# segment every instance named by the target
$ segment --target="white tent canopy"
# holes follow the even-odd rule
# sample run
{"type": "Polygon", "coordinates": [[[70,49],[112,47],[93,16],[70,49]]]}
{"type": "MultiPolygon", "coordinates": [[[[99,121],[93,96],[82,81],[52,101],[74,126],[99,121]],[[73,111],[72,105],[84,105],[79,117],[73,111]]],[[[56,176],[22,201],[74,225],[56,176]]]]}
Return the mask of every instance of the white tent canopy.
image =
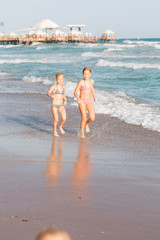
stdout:
{"type": "Polygon", "coordinates": [[[6,34],[7,36],[12,37],[17,37],[15,36],[19,35],[13,32],[10,32],[6,34]]]}
{"type": "Polygon", "coordinates": [[[62,36],[66,34],[62,31],[58,29],[56,29],[52,34],[56,36],[62,36]]]}
{"type": "Polygon", "coordinates": [[[27,32],[27,34],[25,34],[30,36],[34,35],[41,36],[39,35],[43,36],[46,36],[46,33],[42,31],[39,30],[35,31],[32,30],[32,31],[27,32]]]}
{"type": "Polygon", "coordinates": [[[44,36],[47,34],[45,32],[38,30],[36,32],[35,30],[35,35],[41,36],[39,35],[44,36]]]}
{"type": "Polygon", "coordinates": [[[52,21],[48,19],[44,19],[31,27],[33,28],[31,29],[41,29],[42,30],[43,29],[48,30],[52,30],[59,27],[59,25],[58,25],[52,21]]]}
{"type": "Polygon", "coordinates": [[[111,30],[108,29],[106,30],[101,34],[109,34],[107,35],[112,34],[115,33],[111,30]]]}

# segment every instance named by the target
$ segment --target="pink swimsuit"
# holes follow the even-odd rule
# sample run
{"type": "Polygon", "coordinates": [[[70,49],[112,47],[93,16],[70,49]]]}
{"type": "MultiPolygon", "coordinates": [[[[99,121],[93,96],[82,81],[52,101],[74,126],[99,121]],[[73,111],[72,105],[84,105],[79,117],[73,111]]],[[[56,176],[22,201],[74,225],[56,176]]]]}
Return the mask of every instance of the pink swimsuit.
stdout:
{"type": "MultiPolygon", "coordinates": [[[[80,90],[82,91],[87,90],[92,90],[93,88],[92,82],[88,88],[85,83],[84,81],[84,84],[81,88],[80,90]]],[[[81,102],[87,105],[88,104],[92,103],[92,98],[88,99],[81,99],[81,102]]]]}
{"type": "Polygon", "coordinates": [[[92,103],[92,99],[91,98],[89,99],[81,99],[81,103],[83,103],[87,105],[91,103],[92,103]]]}
{"type": "Polygon", "coordinates": [[[84,81],[84,84],[81,88],[80,90],[92,90],[93,88],[92,82],[88,88],[86,85],[84,81]]]}

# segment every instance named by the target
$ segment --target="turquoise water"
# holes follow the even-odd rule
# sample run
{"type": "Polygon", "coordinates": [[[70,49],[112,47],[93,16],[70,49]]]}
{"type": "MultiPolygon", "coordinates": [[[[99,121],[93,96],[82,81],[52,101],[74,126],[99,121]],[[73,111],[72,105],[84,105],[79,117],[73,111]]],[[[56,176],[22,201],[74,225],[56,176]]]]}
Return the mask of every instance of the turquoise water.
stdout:
{"type": "MultiPolygon", "coordinates": [[[[0,92],[15,93],[36,93],[45,94],[50,85],[55,82],[54,77],[56,72],[60,71],[64,72],[65,76],[66,94],[73,98],[73,92],[77,82],[82,78],[82,69],[86,66],[90,66],[93,72],[92,77],[95,81],[95,86],[98,102],[95,106],[96,112],[112,115],[128,123],[134,123],[153,130],[160,131],[160,52],[160,39],[151,39],[129,40],[120,40],[115,43],[108,43],[86,44],[82,43],[76,44],[67,43],[53,44],[37,44],[30,46],[0,46],[0,92]]],[[[73,104],[77,104],[74,100],[73,104]]]]}

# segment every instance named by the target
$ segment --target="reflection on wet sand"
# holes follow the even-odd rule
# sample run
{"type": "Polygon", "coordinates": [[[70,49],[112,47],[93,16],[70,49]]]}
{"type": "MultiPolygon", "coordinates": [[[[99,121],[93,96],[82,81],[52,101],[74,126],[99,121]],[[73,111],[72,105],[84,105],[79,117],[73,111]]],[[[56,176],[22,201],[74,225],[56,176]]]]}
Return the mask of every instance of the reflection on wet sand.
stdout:
{"type": "Polygon", "coordinates": [[[72,178],[75,180],[85,180],[87,177],[89,173],[90,167],[90,159],[91,161],[90,155],[88,149],[88,145],[86,140],[82,139],[80,139],[79,144],[79,153],[78,151],[77,161],[75,163],[73,171],[72,178]]]}
{"type": "Polygon", "coordinates": [[[51,155],[49,156],[47,168],[47,174],[49,178],[49,182],[51,186],[55,186],[57,182],[58,178],[59,177],[62,165],[63,155],[63,148],[62,150],[63,144],[63,140],[61,139],[58,140],[57,138],[53,137],[51,153],[51,155]],[[56,148],[58,148],[57,154],[56,152],[56,148]]]}
{"type": "MultiPolygon", "coordinates": [[[[78,155],[74,158],[74,152],[72,152],[73,162],[74,165],[65,165],[70,172],[68,177],[65,182],[65,184],[70,185],[71,188],[71,192],[74,194],[74,198],[80,195],[84,196],[83,195],[85,188],[86,190],[87,182],[90,170],[90,165],[91,159],[88,148],[88,144],[86,139],[80,139],[79,142],[78,155]]],[[[64,165],[63,156],[63,141],[64,140],[53,137],[52,147],[51,150],[51,154],[49,157],[47,167],[47,174],[49,181],[49,185],[53,187],[57,186],[58,183],[60,179],[60,174],[62,166],[62,161],[64,165]]],[[[66,160],[68,156],[73,149],[72,142],[70,147],[66,149],[66,154],[64,154],[64,159],[66,156],[66,160]]],[[[75,152],[76,154],[76,150],[75,148],[75,152]]]]}
{"type": "Polygon", "coordinates": [[[87,191],[86,190],[87,182],[90,170],[90,167],[91,159],[88,147],[88,144],[86,139],[80,139],[79,144],[79,150],[77,158],[77,161],[75,162],[72,174],[72,187],[74,195],[74,199],[85,199],[87,191]]]}

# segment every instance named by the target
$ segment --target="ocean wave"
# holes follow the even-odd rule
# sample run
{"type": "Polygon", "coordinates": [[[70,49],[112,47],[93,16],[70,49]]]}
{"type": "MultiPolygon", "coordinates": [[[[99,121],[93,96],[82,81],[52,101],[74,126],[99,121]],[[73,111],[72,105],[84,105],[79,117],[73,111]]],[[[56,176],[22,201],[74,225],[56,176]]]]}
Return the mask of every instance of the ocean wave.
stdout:
{"type": "Polygon", "coordinates": [[[156,44],[153,46],[157,49],[160,49],[160,44],[156,44]]]}
{"type": "Polygon", "coordinates": [[[78,43],[78,45],[77,43],[78,47],[90,48],[94,48],[100,46],[98,43],[78,43]]]}
{"type": "MultiPolygon", "coordinates": [[[[136,99],[128,95],[127,95],[123,92],[110,92],[102,90],[96,89],[95,90],[98,101],[95,105],[95,112],[98,113],[108,114],[130,124],[140,125],[145,128],[153,130],[160,132],[160,109],[159,107],[143,103],[138,102],[136,99]]],[[[66,95],[73,98],[74,96],[73,94],[76,87],[77,83],[69,81],[67,81],[66,84],[66,95]]],[[[76,100],[75,100],[72,105],[78,105],[76,100]]]]}
{"type": "Polygon", "coordinates": [[[31,46],[43,45],[43,43],[39,42],[32,42],[31,46]]]}
{"type": "Polygon", "coordinates": [[[113,62],[101,59],[100,59],[96,65],[101,67],[108,66],[106,67],[117,68],[123,68],[138,69],[160,69],[160,64],[156,64],[140,63],[131,63],[117,62],[113,62]]]}
{"type": "Polygon", "coordinates": [[[131,40],[124,40],[123,43],[128,44],[133,44],[135,42],[131,40]]]}
{"type": "Polygon", "coordinates": [[[0,48],[13,48],[20,47],[22,45],[0,45],[0,48]]]}
{"type": "Polygon", "coordinates": [[[118,51],[123,51],[123,48],[119,48],[121,47],[117,48],[109,48],[105,51],[111,52],[118,51]]]}
{"type": "Polygon", "coordinates": [[[150,41],[136,40],[126,40],[122,42],[128,45],[131,45],[129,44],[133,45],[143,47],[147,46],[157,48],[155,49],[160,49],[160,42],[158,41],[150,41]]]}
{"type": "Polygon", "coordinates": [[[152,55],[154,56],[144,55],[131,55],[125,54],[127,55],[122,54],[118,54],[117,52],[117,54],[109,53],[109,51],[107,50],[102,51],[104,52],[86,52],[81,54],[82,57],[90,58],[94,57],[95,58],[103,58],[107,57],[111,58],[115,58],[118,59],[116,58],[127,59],[134,58],[134,59],[138,58],[142,58],[147,59],[147,58],[152,59],[159,59],[160,57],[160,56],[154,55],[156,56],[152,55]]]}
{"type": "Polygon", "coordinates": [[[61,60],[63,59],[55,60],[49,60],[45,58],[40,58],[42,59],[32,59],[34,60],[28,59],[18,59],[2,60],[1,58],[0,63],[1,64],[16,64],[31,63],[69,63],[72,61],[70,60],[61,60]]]}
{"type": "MultiPolygon", "coordinates": [[[[107,50],[109,49],[105,50],[102,52],[86,52],[81,54],[82,57],[89,57],[93,58],[91,57],[100,58],[104,57],[119,58],[137,58],[137,56],[133,55],[126,55],[118,54],[108,53],[111,52],[107,50]]],[[[145,58],[149,56],[140,56],[142,58],[144,57],[145,58]]],[[[159,58],[159,56],[156,57],[159,58]]]]}
{"type": "Polygon", "coordinates": [[[93,43],[89,44],[88,42],[88,44],[84,43],[80,43],[79,46],[86,48],[105,49],[109,51],[121,51],[127,48],[134,48],[135,46],[134,44],[126,45],[128,44],[118,43],[96,43],[98,44],[93,43]]]}
{"type": "Polygon", "coordinates": [[[1,77],[2,76],[11,75],[11,73],[7,72],[0,72],[1,77]]]}
{"type": "Polygon", "coordinates": [[[150,104],[138,103],[133,97],[129,96],[128,96],[124,93],[114,92],[112,93],[104,91],[97,91],[98,104],[97,102],[95,105],[95,110],[97,113],[101,113],[108,114],[121,120],[127,123],[132,124],[140,125],[145,128],[153,130],[160,132],[160,108],[156,106],[148,105],[150,104]]]}
{"type": "Polygon", "coordinates": [[[86,53],[82,53],[81,56],[84,57],[100,57],[100,54],[102,57],[103,53],[98,53],[88,52],[84,52],[86,53]]]}
{"type": "Polygon", "coordinates": [[[32,77],[25,76],[23,79],[23,81],[27,82],[36,83],[41,83],[46,85],[50,85],[53,84],[51,80],[48,79],[48,77],[44,77],[46,78],[31,76],[32,77]]]}
{"type": "Polygon", "coordinates": [[[39,46],[35,49],[37,50],[41,50],[48,49],[46,46],[39,46]]]}
{"type": "Polygon", "coordinates": [[[105,47],[108,47],[109,45],[109,49],[114,49],[114,50],[118,49],[122,50],[128,48],[135,48],[135,44],[131,43],[133,44],[129,44],[117,43],[113,43],[111,44],[106,44],[105,47]]]}
{"type": "Polygon", "coordinates": [[[102,56],[100,57],[105,57],[120,58],[129,58],[127,59],[132,58],[137,58],[137,59],[141,58],[148,59],[146,58],[151,59],[157,59],[155,58],[159,59],[160,57],[160,56],[156,55],[145,55],[142,53],[138,55],[137,54],[133,55],[126,54],[122,53],[123,54],[119,53],[114,53],[116,54],[110,53],[106,50],[105,50],[101,53],[99,53],[99,57],[102,56]]]}

